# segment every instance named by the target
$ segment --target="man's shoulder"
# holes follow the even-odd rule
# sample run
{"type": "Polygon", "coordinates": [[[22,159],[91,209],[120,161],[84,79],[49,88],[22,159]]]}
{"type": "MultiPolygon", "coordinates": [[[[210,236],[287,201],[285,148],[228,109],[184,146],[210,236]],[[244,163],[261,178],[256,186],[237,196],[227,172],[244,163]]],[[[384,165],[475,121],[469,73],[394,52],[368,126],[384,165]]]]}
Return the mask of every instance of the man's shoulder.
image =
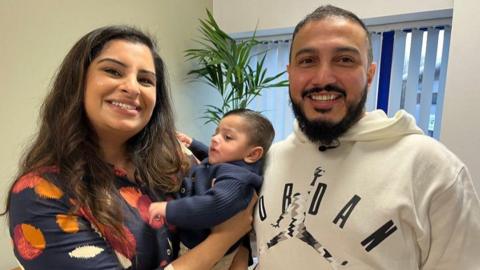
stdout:
{"type": "Polygon", "coordinates": [[[441,142],[433,138],[426,135],[420,134],[412,134],[402,138],[402,139],[407,147],[411,147],[412,150],[415,150],[422,154],[436,156],[440,157],[444,156],[453,159],[457,159],[459,158],[441,142]]]}
{"type": "Polygon", "coordinates": [[[440,173],[447,174],[451,173],[455,175],[466,166],[462,160],[442,143],[434,138],[424,135],[413,134],[413,135],[406,136],[402,139],[402,143],[400,146],[407,150],[414,158],[413,162],[419,167],[422,167],[427,170],[433,168],[440,173]]]}

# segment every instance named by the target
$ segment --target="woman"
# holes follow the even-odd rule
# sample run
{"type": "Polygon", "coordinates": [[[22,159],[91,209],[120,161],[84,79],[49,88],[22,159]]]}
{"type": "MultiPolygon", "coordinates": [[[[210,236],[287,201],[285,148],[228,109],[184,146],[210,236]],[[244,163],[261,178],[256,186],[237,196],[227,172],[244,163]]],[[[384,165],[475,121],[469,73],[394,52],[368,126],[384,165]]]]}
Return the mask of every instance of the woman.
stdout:
{"type": "Polygon", "coordinates": [[[180,185],[179,176],[188,168],[188,164],[175,137],[173,119],[163,62],[157,53],[153,41],[143,33],[133,28],[122,26],[112,26],[94,30],[79,40],[69,52],[60,67],[51,90],[43,104],[39,133],[24,157],[18,176],[9,193],[6,210],[9,214],[9,224],[16,257],[25,269],[172,269],[210,269],[232,244],[250,229],[253,200],[248,209],[216,228],[210,237],[197,247],[176,260],[178,247],[174,229],[160,220],[152,226],[148,225],[148,209],[152,200],[169,200],[180,185]]]}

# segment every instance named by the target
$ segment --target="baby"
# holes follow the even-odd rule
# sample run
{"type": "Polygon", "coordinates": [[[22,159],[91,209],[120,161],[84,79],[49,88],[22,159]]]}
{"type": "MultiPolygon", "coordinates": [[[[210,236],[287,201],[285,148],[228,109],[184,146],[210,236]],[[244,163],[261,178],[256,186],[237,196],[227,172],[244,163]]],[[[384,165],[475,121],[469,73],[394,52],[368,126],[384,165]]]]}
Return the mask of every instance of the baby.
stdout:
{"type": "MultiPolygon", "coordinates": [[[[210,228],[221,223],[247,207],[255,191],[260,189],[262,183],[261,170],[262,161],[271,144],[274,137],[274,130],[270,122],[259,113],[248,109],[238,109],[226,113],[220,122],[211,140],[210,148],[183,134],[179,133],[177,138],[193,152],[196,157],[204,160],[198,165],[192,167],[189,177],[184,178],[180,192],[181,198],[167,202],[152,203],[150,207],[150,215],[151,219],[165,218],[167,223],[177,226],[182,243],[188,248],[192,248],[204,240],[210,232],[210,228]]],[[[235,264],[247,268],[249,242],[247,238],[242,241],[247,244],[247,249],[238,248],[239,243],[232,247],[222,261],[218,263],[215,269],[228,269],[235,264]]]]}

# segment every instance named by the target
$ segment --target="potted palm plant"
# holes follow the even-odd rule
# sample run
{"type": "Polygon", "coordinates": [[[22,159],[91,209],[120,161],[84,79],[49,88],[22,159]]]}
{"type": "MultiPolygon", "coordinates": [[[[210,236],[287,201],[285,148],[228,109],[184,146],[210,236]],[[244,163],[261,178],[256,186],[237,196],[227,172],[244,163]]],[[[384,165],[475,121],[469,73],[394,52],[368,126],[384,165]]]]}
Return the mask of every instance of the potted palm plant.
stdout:
{"type": "Polygon", "coordinates": [[[252,54],[252,49],[260,43],[254,35],[250,38],[238,41],[231,37],[220,28],[214,19],[211,13],[207,9],[207,18],[200,20],[200,24],[201,39],[195,41],[199,44],[199,48],[185,50],[185,55],[188,61],[195,61],[196,67],[187,74],[201,80],[212,86],[221,96],[223,102],[219,106],[215,105],[207,105],[203,118],[208,122],[218,123],[224,114],[232,109],[245,108],[257,96],[261,94],[262,89],[276,87],[283,87],[288,86],[288,80],[278,80],[286,71],[272,76],[267,76],[267,70],[264,65],[267,52],[266,51],[256,54],[252,54]]]}

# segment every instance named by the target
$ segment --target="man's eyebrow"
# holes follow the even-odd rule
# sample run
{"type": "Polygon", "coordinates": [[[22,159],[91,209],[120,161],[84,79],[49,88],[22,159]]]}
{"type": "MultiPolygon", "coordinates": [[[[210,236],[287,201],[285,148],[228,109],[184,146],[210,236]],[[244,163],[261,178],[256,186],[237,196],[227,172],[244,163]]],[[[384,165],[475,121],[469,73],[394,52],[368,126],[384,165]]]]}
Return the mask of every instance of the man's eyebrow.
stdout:
{"type": "Polygon", "coordinates": [[[302,48],[296,52],[294,56],[297,57],[300,55],[305,54],[309,54],[314,53],[318,50],[317,49],[309,47],[304,47],[306,48],[302,48]]]}
{"type": "MultiPolygon", "coordinates": [[[[118,60],[111,58],[107,58],[109,57],[101,59],[96,63],[109,62],[113,62],[117,64],[122,66],[123,67],[129,67],[126,64],[118,60]]],[[[140,72],[143,73],[148,73],[154,76],[156,76],[155,72],[143,69],[141,69],[140,72]]]]}
{"type": "Polygon", "coordinates": [[[348,52],[360,55],[360,51],[355,47],[351,46],[342,46],[344,47],[339,47],[334,50],[338,53],[339,52],[348,52]]]}
{"type": "MultiPolygon", "coordinates": [[[[353,53],[359,55],[360,55],[360,51],[355,47],[351,46],[341,46],[343,47],[338,47],[334,50],[336,53],[347,52],[353,53]]],[[[306,47],[297,51],[294,56],[297,57],[300,55],[305,54],[312,54],[318,52],[318,49],[310,47],[306,47]]]]}

